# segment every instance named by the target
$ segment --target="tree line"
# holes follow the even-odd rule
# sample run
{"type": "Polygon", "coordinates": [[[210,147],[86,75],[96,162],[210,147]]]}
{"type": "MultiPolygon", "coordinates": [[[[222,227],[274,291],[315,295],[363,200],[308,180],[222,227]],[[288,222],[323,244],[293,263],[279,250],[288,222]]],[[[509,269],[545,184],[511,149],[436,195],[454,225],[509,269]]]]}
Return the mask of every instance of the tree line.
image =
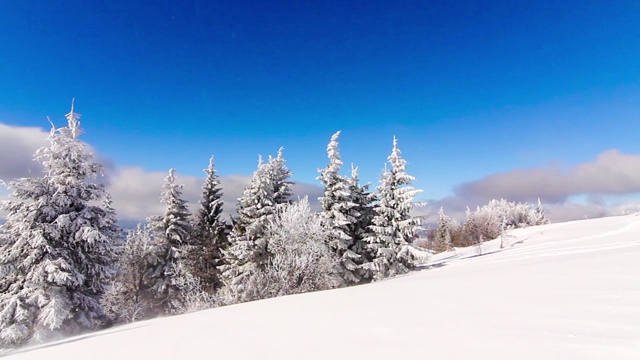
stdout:
{"type": "Polygon", "coordinates": [[[79,139],[81,132],[79,117],[72,104],[65,127],[50,129],[48,145],[38,150],[34,157],[44,168],[43,176],[17,179],[3,184],[11,191],[11,199],[0,203],[0,209],[7,211],[7,220],[0,228],[0,345],[5,348],[52,340],[121,323],[247,301],[371,282],[411,271],[429,255],[412,243],[421,229],[419,220],[409,213],[417,205],[412,198],[421,191],[410,186],[414,178],[406,172],[406,162],[402,157],[395,137],[388,164],[375,191],[360,183],[357,168],[352,167],[350,177],[341,174],[343,164],[339,149],[339,131],[332,136],[327,148],[328,164],[319,171],[318,179],[324,186],[320,212],[313,212],[307,199],[293,200],[291,172],[286,166],[282,147],[274,157],[262,158],[236,205],[236,212],[229,223],[222,218],[222,190],[212,157],[206,169],[201,201],[195,214],[190,213],[172,168],[168,173],[160,196],[165,209],[163,214],[152,216],[124,236],[105,185],[97,181],[103,170],[79,139]]]}

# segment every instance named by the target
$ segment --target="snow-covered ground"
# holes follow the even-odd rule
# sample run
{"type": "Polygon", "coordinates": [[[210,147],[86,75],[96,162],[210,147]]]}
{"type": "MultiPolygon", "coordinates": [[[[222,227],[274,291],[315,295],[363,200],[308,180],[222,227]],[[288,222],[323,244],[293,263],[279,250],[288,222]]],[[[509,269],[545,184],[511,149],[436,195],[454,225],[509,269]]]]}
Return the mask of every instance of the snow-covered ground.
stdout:
{"type": "Polygon", "coordinates": [[[511,231],[506,249],[499,250],[499,240],[486,243],[481,257],[473,247],[434,256],[429,269],[374,284],[248,303],[174,317],[141,322],[14,353],[10,359],[198,359],[202,358],[223,359],[605,359],[640,359],[640,215],[630,215],[548,225],[511,231]]]}

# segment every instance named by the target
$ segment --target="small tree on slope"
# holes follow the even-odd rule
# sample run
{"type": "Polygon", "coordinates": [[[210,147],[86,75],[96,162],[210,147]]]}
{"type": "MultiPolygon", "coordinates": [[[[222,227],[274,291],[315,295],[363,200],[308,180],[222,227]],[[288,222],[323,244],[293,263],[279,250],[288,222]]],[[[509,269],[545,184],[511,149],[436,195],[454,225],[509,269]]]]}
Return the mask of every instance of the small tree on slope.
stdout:
{"type": "Polygon", "coordinates": [[[119,232],[114,211],[104,185],[93,181],[102,171],[102,165],[93,162],[93,155],[85,151],[85,144],[77,139],[80,133],[79,114],[75,113],[72,105],[70,113],[66,115],[68,127],[52,128],[48,139],[51,144],[36,151],[35,159],[43,164],[45,173],[42,178],[24,178],[11,181],[7,185],[16,200],[2,201],[0,208],[8,212],[7,221],[0,228],[0,344],[5,348],[29,342],[38,342],[97,328],[105,317],[99,301],[113,273],[114,244],[119,232]]]}
{"type": "Polygon", "coordinates": [[[223,209],[222,192],[219,178],[214,167],[213,157],[211,157],[209,165],[204,171],[207,175],[202,189],[202,198],[195,222],[192,245],[188,251],[188,268],[193,275],[199,278],[204,289],[211,293],[222,286],[222,282],[220,278],[220,267],[223,263],[221,250],[226,247],[225,222],[221,218],[223,209]]]}
{"type": "Polygon", "coordinates": [[[415,195],[421,191],[410,186],[410,182],[416,179],[405,172],[406,162],[400,155],[400,151],[397,147],[397,140],[394,136],[393,149],[388,159],[392,169],[383,173],[378,190],[378,202],[374,209],[375,214],[370,227],[373,234],[366,239],[373,257],[373,262],[365,264],[365,268],[374,271],[373,279],[380,279],[405,273],[414,268],[417,261],[427,255],[410,245],[420,229],[420,221],[409,214],[415,205],[412,201],[415,195]]]}
{"type": "Polygon", "coordinates": [[[176,284],[178,262],[182,260],[184,247],[189,243],[191,230],[190,214],[185,201],[182,197],[182,185],[175,184],[175,169],[170,169],[169,174],[165,179],[164,190],[161,194],[161,202],[167,206],[163,215],[149,217],[149,225],[154,234],[156,241],[153,249],[148,257],[149,267],[145,275],[145,282],[152,291],[155,297],[155,313],[175,313],[182,307],[180,291],[176,284]]]}
{"type": "Polygon", "coordinates": [[[439,216],[438,226],[435,237],[434,246],[433,250],[436,252],[441,252],[448,251],[452,249],[452,244],[450,230],[450,219],[445,215],[442,207],[441,207],[438,214],[439,216]]]}

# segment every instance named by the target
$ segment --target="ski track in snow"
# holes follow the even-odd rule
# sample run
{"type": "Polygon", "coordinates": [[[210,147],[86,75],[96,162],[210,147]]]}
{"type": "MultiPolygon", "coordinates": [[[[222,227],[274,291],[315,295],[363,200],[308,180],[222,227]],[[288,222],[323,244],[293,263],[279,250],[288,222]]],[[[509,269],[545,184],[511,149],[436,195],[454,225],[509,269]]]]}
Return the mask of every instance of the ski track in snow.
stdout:
{"type": "Polygon", "coordinates": [[[214,309],[185,315],[136,323],[15,352],[8,359],[116,359],[120,358],[181,359],[217,358],[244,359],[483,359],[633,359],[640,360],[640,216],[629,215],[509,230],[507,248],[500,249],[500,239],[485,242],[481,255],[472,247],[435,255],[423,270],[368,285],[272,299],[214,309]]]}

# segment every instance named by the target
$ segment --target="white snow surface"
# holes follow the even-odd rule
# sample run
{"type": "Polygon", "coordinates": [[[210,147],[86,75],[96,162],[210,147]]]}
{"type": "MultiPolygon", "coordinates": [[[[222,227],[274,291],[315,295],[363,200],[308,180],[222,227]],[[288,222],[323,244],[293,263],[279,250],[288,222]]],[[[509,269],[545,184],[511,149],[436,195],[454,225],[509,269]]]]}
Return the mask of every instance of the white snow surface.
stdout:
{"type": "Polygon", "coordinates": [[[14,352],[9,359],[198,359],[207,357],[217,359],[567,359],[640,359],[640,215],[630,215],[547,225],[509,231],[507,248],[499,249],[500,240],[485,243],[482,256],[477,256],[477,248],[466,248],[434,256],[428,268],[411,274],[371,284],[335,290],[271,299],[131,324],[14,352]]]}

